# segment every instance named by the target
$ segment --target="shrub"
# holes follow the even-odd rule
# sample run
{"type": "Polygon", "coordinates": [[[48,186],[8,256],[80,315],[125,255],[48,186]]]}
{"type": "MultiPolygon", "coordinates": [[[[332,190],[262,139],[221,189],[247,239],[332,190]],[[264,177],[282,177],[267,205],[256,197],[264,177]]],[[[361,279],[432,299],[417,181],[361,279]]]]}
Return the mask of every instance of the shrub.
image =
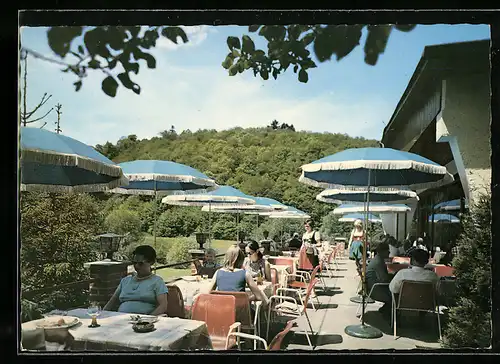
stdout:
{"type": "MultiPolygon", "coordinates": [[[[93,197],[87,194],[58,194],[36,193],[29,192],[21,194],[21,283],[22,291],[28,291],[36,288],[49,287],[61,284],[88,279],[88,270],[84,267],[84,263],[97,260],[98,254],[93,244],[95,235],[102,229],[102,218],[98,204],[93,197]]],[[[83,288],[59,290],[49,294],[44,294],[33,297],[32,301],[36,302],[42,311],[55,308],[77,307],[86,304],[88,290],[83,288]]],[[[32,306],[25,302],[24,306],[26,315],[32,306]]]]}
{"type": "MultiPolygon", "coordinates": [[[[173,240],[168,249],[167,258],[168,264],[173,263],[187,261],[191,259],[191,255],[189,252],[190,249],[196,249],[200,246],[197,244],[195,239],[191,238],[178,238],[173,240]]],[[[174,268],[180,269],[184,269],[190,267],[189,263],[181,266],[177,266],[174,268]]]]}
{"type": "Polygon", "coordinates": [[[492,241],[491,230],[491,195],[482,195],[475,204],[471,207],[470,212],[462,217],[463,231],[457,241],[457,246],[460,254],[454,258],[452,263],[455,269],[455,274],[457,278],[457,293],[459,298],[455,306],[449,309],[449,319],[444,335],[443,346],[450,348],[459,348],[463,347],[486,348],[490,346],[491,336],[491,245],[492,241]]]}

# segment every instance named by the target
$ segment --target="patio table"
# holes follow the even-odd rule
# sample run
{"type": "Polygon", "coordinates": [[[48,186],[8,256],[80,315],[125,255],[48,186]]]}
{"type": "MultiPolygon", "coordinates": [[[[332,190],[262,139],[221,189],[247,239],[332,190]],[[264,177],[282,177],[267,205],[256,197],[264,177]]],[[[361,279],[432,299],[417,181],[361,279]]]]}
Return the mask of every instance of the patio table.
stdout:
{"type": "MultiPolygon", "coordinates": [[[[205,322],[176,318],[162,317],[154,324],[156,329],[148,333],[137,333],[133,331],[129,313],[102,311],[97,321],[101,326],[97,328],[88,328],[91,321],[86,309],[67,310],[67,315],[80,318],[80,323],[71,328],[62,330],[67,330],[74,340],[71,350],[80,351],[88,350],[107,351],[163,351],[203,349],[212,347],[205,322]]],[[[33,331],[40,320],[35,320],[22,324],[22,331],[33,331]]]]}
{"type": "MultiPolygon", "coordinates": [[[[388,263],[386,262],[387,269],[390,274],[396,274],[398,270],[410,268],[410,264],[400,263],[388,263]]],[[[427,264],[424,269],[433,270],[437,267],[446,267],[445,265],[441,264],[427,264]]],[[[452,269],[447,269],[443,271],[437,271],[438,276],[441,277],[448,277],[447,273],[452,269]],[[445,275],[442,274],[447,274],[445,275]]]]}

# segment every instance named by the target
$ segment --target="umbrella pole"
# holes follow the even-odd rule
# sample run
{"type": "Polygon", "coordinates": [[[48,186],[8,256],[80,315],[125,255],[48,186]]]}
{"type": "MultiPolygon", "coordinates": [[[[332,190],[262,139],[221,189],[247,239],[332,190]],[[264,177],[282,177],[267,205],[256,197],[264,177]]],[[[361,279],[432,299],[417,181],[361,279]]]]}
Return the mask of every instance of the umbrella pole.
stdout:
{"type": "Polygon", "coordinates": [[[212,234],[211,225],[211,204],[209,201],[209,210],[208,215],[209,221],[208,219],[209,229],[208,233],[209,235],[209,249],[211,245],[212,234]]]}
{"type": "Polygon", "coordinates": [[[407,212],[405,212],[404,231],[404,239],[406,239],[407,235],[407,212]]]}
{"type": "Polygon", "coordinates": [[[236,213],[236,222],[237,238],[237,243],[239,243],[239,213],[236,213]]]}
{"type": "Polygon", "coordinates": [[[396,240],[400,239],[399,238],[399,212],[396,212],[396,240]]]}
{"type": "MultiPolygon", "coordinates": [[[[155,252],[157,247],[156,240],[156,228],[157,208],[157,199],[156,184],[156,180],[154,178],[154,209],[153,236],[154,246],[155,252]]],[[[156,274],[156,263],[155,261],[154,267],[154,271],[156,274]]]]}
{"type": "MultiPolygon", "coordinates": [[[[383,333],[378,329],[374,327],[366,325],[364,321],[366,301],[366,262],[367,234],[365,230],[364,239],[362,257],[363,261],[362,266],[362,308],[361,325],[351,325],[346,327],[344,331],[348,335],[353,337],[369,339],[378,338],[382,337],[383,333]]],[[[366,199],[365,218],[365,228],[368,224],[368,216],[370,196],[371,170],[372,169],[368,169],[368,179],[366,199]]]]}

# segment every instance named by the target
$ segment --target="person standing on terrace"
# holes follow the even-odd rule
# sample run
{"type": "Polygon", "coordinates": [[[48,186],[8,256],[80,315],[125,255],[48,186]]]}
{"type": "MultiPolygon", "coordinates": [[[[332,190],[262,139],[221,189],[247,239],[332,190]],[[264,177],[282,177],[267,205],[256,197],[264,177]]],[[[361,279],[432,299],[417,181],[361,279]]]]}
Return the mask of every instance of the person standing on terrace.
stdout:
{"type": "Polygon", "coordinates": [[[352,230],[348,245],[349,259],[354,260],[359,259],[363,256],[360,255],[360,248],[363,244],[364,233],[362,221],[358,219],[354,223],[354,229],[352,230]]]}
{"type": "Polygon", "coordinates": [[[156,252],[154,248],[148,245],[141,245],[134,249],[132,260],[136,273],[123,278],[108,303],[104,306],[103,310],[113,311],[117,308],[119,312],[123,312],[136,314],[159,315],[165,314],[167,310],[167,296],[168,290],[163,279],[152,272],[151,267],[156,262],[156,252]]]}
{"type": "Polygon", "coordinates": [[[314,223],[312,219],[305,220],[304,226],[306,231],[303,235],[302,240],[306,255],[312,266],[312,267],[316,267],[319,263],[319,249],[322,245],[320,233],[314,230],[314,223]]]}

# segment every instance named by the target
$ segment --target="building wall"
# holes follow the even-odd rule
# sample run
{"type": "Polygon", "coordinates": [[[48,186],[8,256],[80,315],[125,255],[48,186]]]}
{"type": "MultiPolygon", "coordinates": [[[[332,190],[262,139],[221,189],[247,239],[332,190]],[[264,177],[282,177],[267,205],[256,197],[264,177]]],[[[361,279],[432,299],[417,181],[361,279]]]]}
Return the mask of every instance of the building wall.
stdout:
{"type": "Polygon", "coordinates": [[[491,114],[490,107],[490,72],[484,72],[447,78],[443,83],[443,101],[442,109],[437,121],[436,141],[449,141],[458,169],[463,171],[461,179],[465,189],[468,185],[469,194],[468,198],[474,200],[478,193],[491,190],[491,154],[490,131],[491,114]]]}

